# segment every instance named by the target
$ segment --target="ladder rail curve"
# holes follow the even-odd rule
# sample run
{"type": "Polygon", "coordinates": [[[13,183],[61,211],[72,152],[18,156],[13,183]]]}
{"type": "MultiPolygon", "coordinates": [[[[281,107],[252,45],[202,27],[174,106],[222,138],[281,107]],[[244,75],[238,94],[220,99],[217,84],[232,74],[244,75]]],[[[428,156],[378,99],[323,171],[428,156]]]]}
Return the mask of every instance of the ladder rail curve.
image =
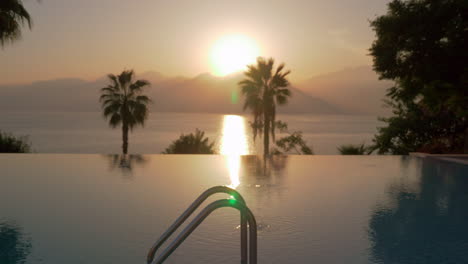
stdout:
{"type": "Polygon", "coordinates": [[[154,264],[162,264],[182,243],[211,213],[217,209],[225,207],[231,207],[236,209],[243,213],[249,225],[249,264],[257,264],[257,227],[256,220],[253,214],[247,206],[243,203],[237,201],[237,200],[224,199],[213,202],[204,208],[174,240],[161,254],[158,258],[155,259],[154,264]]]}
{"type": "MultiPolygon", "coordinates": [[[[166,240],[180,227],[201,204],[208,198],[212,195],[219,193],[225,193],[233,196],[235,200],[245,205],[246,205],[244,198],[235,190],[226,186],[215,186],[208,189],[201,194],[174,222],[161,236],[154,244],[149,251],[147,255],[147,264],[151,264],[154,259],[157,251],[166,240]]],[[[246,263],[247,259],[247,220],[241,210],[241,263],[246,263]]]]}

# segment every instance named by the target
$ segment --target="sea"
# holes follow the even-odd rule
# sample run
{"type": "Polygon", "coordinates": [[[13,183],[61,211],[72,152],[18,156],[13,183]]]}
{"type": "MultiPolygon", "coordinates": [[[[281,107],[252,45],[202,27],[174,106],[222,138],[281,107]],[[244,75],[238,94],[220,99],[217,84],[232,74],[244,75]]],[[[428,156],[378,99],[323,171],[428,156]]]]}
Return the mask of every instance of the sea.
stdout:
{"type": "MultiPolygon", "coordinates": [[[[100,112],[16,112],[2,111],[0,115],[0,130],[19,136],[25,136],[30,142],[35,153],[87,153],[116,154],[121,152],[122,134],[119,128],[111,128],[100,112]]],[[[222,146],[227,144],[236,145],[238,140],[247,141],[247,151],[240,154],[254,154],[261,153],[262,138],[254,139],[249,123],[251,116],[247,115],[229,115],[206,113],[167,113],[151,112],[143,128],[139,126],[134,128],[129,135],[129,154],[156,154],[160,153],[182,134],[186,134],[194,132],[198,129],[205,132],[210,141],[215,142],[215,148],[217,152],[222,154],[222,146]]],[[[376,116],[362,115],[347,115],[279,114],[276,119],[287,123],[289,132],[301,131],[303,137],[317,155],[339,155],[337,148],[344,144],[371,144],[378,127],[383,125],[376,116]]],[[[276,134],[277,139],[288,134],[276,134]]]]}

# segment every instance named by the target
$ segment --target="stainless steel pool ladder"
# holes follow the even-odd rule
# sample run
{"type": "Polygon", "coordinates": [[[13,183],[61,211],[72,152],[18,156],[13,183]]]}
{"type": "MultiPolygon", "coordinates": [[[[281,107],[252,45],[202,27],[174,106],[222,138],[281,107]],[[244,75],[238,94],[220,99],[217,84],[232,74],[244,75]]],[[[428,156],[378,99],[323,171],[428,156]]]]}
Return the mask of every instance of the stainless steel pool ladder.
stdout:
{"type": "Polygon", "coordinates": [[[240,211],[241,233],[240,232],[241,242],[241,264],[247,264],[247,257],[250,264],[257,264],[257,226],[255,218],[251,211],[246,205],[245,201],[241,195],[235,190],[225,186],[215,186],[202,193],[176,220],[163,234],[148,252],[147,259],[147,264],[158,264],[163,263],[204,220],[209,215],[216,209],[224,207],[231,207],[240,211]],[[235,199],[223,199],[213,202],[204,208],[155,260],[156,252],[161,246],[192,213],[210,196],[217,193],[225,193],[231,195],[235,199]],[[247,227],[249,230],[249,241],[247,241],[247,227]],[[247,253],[247,246],[249,246],[249,250],[247,253]]]}

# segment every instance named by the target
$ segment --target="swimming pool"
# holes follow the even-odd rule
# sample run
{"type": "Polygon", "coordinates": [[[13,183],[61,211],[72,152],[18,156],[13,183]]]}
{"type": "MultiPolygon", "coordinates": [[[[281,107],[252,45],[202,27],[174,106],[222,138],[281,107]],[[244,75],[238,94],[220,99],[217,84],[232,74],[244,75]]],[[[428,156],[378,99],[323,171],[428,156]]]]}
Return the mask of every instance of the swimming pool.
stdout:
{"type": "MultiPolygon", "coordinates": [[[[121,160],[120,156],[106,155],[23,154],[11,155],[2,154],[0,158],[0,263],[144,263],[147,251],[153,243],[202,191],[215,185],[229,185],[235,187],[244,197],[257,219],[259,232],[259,263],[468,263],[468,166],[427,158],[391,156],[298,156],[278,157],[265,161],[255,156],[229,157],[221,156],[143,155],[121,160]]],[[[239,263],[239,218],[236,210],[225,208],[214,212],[165,263],[239,263]]],[[[225,197],[221,194],[209,200],[225,197]]]]}

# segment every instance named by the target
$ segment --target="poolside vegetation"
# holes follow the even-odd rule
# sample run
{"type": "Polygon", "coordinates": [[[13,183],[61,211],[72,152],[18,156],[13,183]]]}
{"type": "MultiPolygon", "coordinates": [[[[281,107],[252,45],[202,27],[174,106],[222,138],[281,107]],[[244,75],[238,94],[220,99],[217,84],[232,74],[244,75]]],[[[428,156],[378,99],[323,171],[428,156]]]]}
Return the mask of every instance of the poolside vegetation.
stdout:
{"type": "Polygon", "coordinates": [[[0,131],[0,153],[28,153],[32,152],[31,144],[27,136],[16,136],[12,134],[0,131]]]}
{"type": "Polygon", "coordinates": [[[215,154],[214,147],[215,143],[210,141],[208,137],[205,137],[205,132],[198,129],[196,129],[195,133],[186,134],[188,135],[183,134],[176,140],[172,142],[168,148],[166,148],[163,154],[215,154]]]}
{"type": "Polygon", "coordinates": [[[443,0],[439,1],[427,0],[393,0],[388,5],[387,13],[372,20],[371,25],[377,37],[369,51],[373,59],[374,69],[381,79],[394,81],[394,86],[388,89],[386,104],[393,109],[393,116],[380,119],[387,124],[379,129],[373,141],[379,154],[395,154],[402,155],[417,151],[433,153],[468,153],[468,49],[468,7],[465,1],[443,0]]]}
{"type": "Polygon", "coordinates": [[[350,144],[342,145],[339,147],[337,149],[341,155],[368,155],[372,153],[373,149],[373,147],[371,146],[367,146],[363,143],[361,144],[356,145],[350,144]]]}
{"type": "Polygon", "coordinates": [[[276,148],[273,148],[271,151],[272,154],[287,154],[310,155],[314,155],[312,148],[308,146],[306,141],[302,138],[302,131],[289,131],[287,123],[278,120],[275,125],[276,129],[278,129],[280,133],[286,134],[287,135],[275,141],[276,148]]]}

